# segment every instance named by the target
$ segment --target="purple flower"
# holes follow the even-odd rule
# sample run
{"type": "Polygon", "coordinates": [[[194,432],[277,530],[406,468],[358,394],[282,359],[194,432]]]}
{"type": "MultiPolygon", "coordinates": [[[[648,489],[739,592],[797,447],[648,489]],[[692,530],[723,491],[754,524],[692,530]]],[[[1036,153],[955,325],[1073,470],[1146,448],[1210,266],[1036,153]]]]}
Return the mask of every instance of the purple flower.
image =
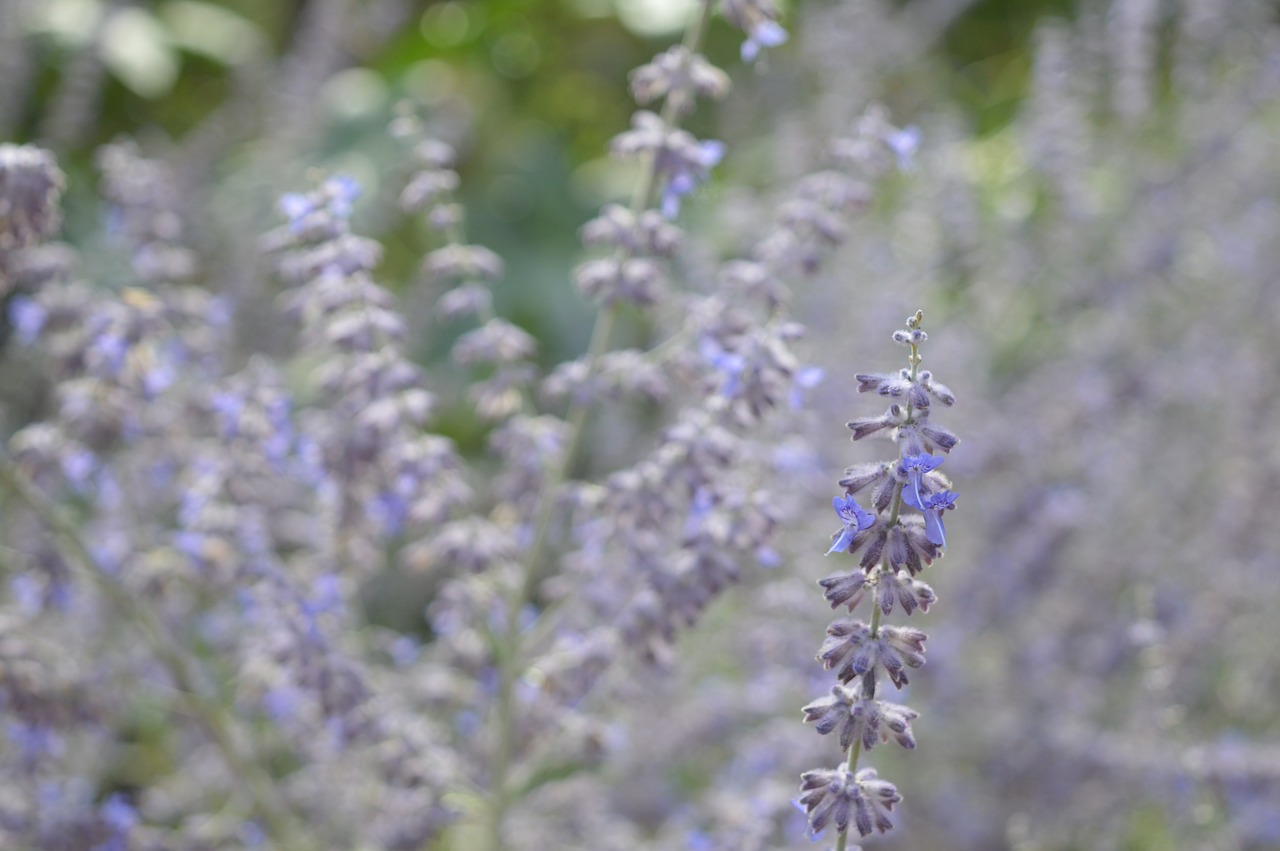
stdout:
{"type": "Polygon", "coordinates": [[[710,490],[700,486],[693,496],[686,518],[684,533],[687,538],[692,538],[699,532],[705,519],[715,505],[714,497],[710,490]]]}
{"type": "Polygon", "coordinates": [[[912,507],[921,510],[925,517],[926,537],[932,543],[938,546],[945,547],[945,528],[942,518],[943,511],[953,509],[958,494],[948,490],[929,495],[919,500],[908,491],[904,491],[902,500],[912,507]]]}
{"type": "Polygon", "coordinates": [[[911,171],[914,165],[914,156],[919,147],[921,136],[919,128],[913,125],[889,133],[884,137],[884,141],[896,157],[898,167],[900,171],[905,172],[911,171]]]}
{"type": "Polygon", "coordinates": [[[798,370],[793,376],[790,397],[790,406],[792,410],[798,410],[803,407],[804,391],[818,386],[825,379],[825,371],[819,366],[807,366],[798,370]]]}
{"type": "Polygon", "coordinates": [[[246,408],[245,399],[237,393],[231,392],[216,392],[209,398],[209,404],[217,418],[222,436],[224,440],[229,440],[235,437],[239,431],[239,423],[242,415],[246,408]]]}
{"type": "Polygon", "coordinates": [[[725,378],[719,394],[727,398],[732,398],[737,395],[740,384],[740,376],[746,365],[746,361],[742,356],[725,350],[717,341],[710,337],[703,337],[699,344],[700,355],[711,365],[724,374],[725,378]]]}
{"type": "Polygon", "coordinates": [[[353,178],[345,176],[335,176],[325,181],[318,193],[305,194],[289,193],[282,195],[278,203],[279,210],[287,217],[290,229],[296,233],[301,231],[308,216],[324,207],[331,216],[344,219],[351,215],[354,201],[360,194],[360,187],[353,178]]]}
{"type": "Polygon", "coordinates": [[[352,211],[355,199],[359,197],[361,190],[355,179],[348,176],[335,176],[325,181],[323,187],[329,199],[328,207],[332,214],[341,218],[348,218],[352,211]]]}
{"type": "Polygon", "coordinates": [[[925,474],[935,469],[945,460],[943,456],[933,456],[925,454],[905,455],[903,459],[903,467],[908,477],[909,483],[913,492],[914,501],[908,502],[908,504],[918,508],[922,501],[921,486],[921,480],[925,474]]]}
{"type": "Polygon", "coordinates": [[[299,193],[287,193],[282,195],[278,203],[279,208],[289,221],[290,227],[296,231],[300,228],[303,219],[314,210],[314,205],[308,197],[299,193]]]}
{"type": "Polygon", "coordinates": [[[13,721],[6,726],[5,730],[7,739],[20,751],[22,761],[30,767],[47,755],[59,755],[63,748],[62,740],[58,733],[46,726],[29,724],[22,721],[13,721]]]}
{"type": "Polygon", "coordinates": [[[826,554],[847,549],[856,534],[872,526],[875,521],[875,517],[863,509],[851,495],[844,497],[834,497],[832,501],[834,509],[844,524],[831,548],[826,554]]]}
{"type": "Polygon", "coordinates": [[[24,296],[16,296],[10,302],[8,312],[9,321],[16,332],[17,338],[22,345],[30,345],[38,336],[48,318],[48,314],[44,307],[30,297],[24,296]]]}
{"type": "Polygon", "coordinates": [[[668,219],[675,219],[679,214],[681,198],[691,192],[699,185],[708,179],[710,170],[722,160],[725,152],[725,144],[716,140],[705,140],[698,143],[695,155],[688,161],[683,161],[672,167],[668,182],[662,199],[662,214],[668,219]]]}
{"type": "Polygon", "coordinates": [[[98,468],[98,459],[90,450],[80,448],[70,450],[62,459],[61,464],[62,470],[69,483],[78,492],[83,493],[86,489],[89,479],[98,468]]]}
{"type": "Polygon", "coordinates": [[[139,821],[139,817],[136,810],[123,795],[117,793],[109,796],[104,800],[100,808],[100,814],[103,820],[116,834],[128,834],[139,821]]]}
{"type": "Polygon", "coordinates": [[[269,717],[274,721],[279,721],[291,719],[300,711],[303,697],[302,692],[290,685],[284,684],[270,689],[263,695],[262,700],[263,707],[269,717]]]}
{"type": "Polygon", "coordinates": [[[763,18],[750,27],[747,40],[741,45],[741,57],[744,62],[753,63],[759,56],[762,48],[779,46],[788,40],[789,34],[777,21],[767,18],[763,18]]]}

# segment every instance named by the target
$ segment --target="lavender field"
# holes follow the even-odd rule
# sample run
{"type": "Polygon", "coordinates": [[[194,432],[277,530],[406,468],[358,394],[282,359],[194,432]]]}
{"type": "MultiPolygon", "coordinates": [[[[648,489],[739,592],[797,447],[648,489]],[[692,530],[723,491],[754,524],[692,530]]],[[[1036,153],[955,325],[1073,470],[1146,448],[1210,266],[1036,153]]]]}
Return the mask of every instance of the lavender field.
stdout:
{"type": "Polygon", "coordinates": [[[1280,383],[1280,9],[1257,0],[0,0],[0,848],[4,851],[750,851],[791,848],[939,851],[1265,851],[1280,843],[1280,383]]]}

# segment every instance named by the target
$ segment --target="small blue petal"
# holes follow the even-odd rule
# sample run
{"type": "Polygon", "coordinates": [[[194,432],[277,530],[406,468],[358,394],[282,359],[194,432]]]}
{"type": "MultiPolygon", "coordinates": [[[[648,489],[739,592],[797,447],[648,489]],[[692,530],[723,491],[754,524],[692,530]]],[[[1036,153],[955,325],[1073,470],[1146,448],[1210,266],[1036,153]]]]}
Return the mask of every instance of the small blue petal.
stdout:
{"type": "Polygon", "coordinates": [[[767,19],[761,21],[752,29],[751,38],[764,47],[776,47],[787,42],[789,35],[786,29],[781,26],[777,21],[767,19]]]}
{"type": "Polygon", "coordinates": [[[718,140],[703,140],[698,144],[699,152],[699,160],[702,165],[707,168],[715,167],[723,158],[726,150],[725,144],[718,140]]]}
{"type": "Polygon", "coordinates": [[[846,526],[841,532],[831,547],[825,555],[829,555],[834,552],[841,552],[847,549],[855,534],[853,530],[846,526]]]}
{"type": "Polygon", "coordinates": [[[679,216],[680,208],[680,201],[681,193],[675,190],[673,184],[669,183],[663,195],[661,210],[663,217],[669,220],[674,220],[679,216]]]}
{"type": "Polygon", "coordinates": [[[926,535],[929,541],[939,546],[946,547],[945,530],[940,510],[930,510],[925,512],[926,535]]]}
{"type": "Polygon", "coordinates": [[[31,298],[26,296],[15,296],[10,302],[8,313],[8,318],[17,335],[18,340],[24,345],[29,345],[36,340],[48,317],[47,310],[31,298]]]}
{"type": "Polygon", "coordinates": [[[304,195],[296,193],[285,193],[278,202],[279,209],[289,220],[291,225],[297,226],[303,218],[313,210],[312,202],[304,195]]]}

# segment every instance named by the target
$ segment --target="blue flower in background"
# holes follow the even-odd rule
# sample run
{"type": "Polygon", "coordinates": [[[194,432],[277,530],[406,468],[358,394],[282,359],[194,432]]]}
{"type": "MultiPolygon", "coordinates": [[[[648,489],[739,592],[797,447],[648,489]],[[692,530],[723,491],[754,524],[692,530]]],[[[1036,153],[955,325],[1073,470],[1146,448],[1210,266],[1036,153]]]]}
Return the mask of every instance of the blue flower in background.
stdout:
{"type": "Polygon", "coordinates": [[[350,216],[356,199],[361,191],[359,185],[353,178],[346,176],[334,176],[324,182],[319,193],[287,193],[281,196],[277,206],[288,220],[289,226],[294,232],[299,232],[307,216],[325,206],[331,215],[344,219],[350,216]]]}
{"type": "Polygon", "coordinates": [[[896,157],[898,169],[903,172],[911,171],[914,166],[914,157],[919,147],[921,136],[919,128],[913,125],[890,133],[883,138],[885,142],[896,157]]]}
{"type": "Polygon", "coordinates": [[[673,219],[678,216],[682,197],[688,194],[708,179],[710,170],[722,160],[725,152],[725,144],[716,140],[705,140],[698,143],[696,156],[692,160],[681,163],[671,168],[670,176],[662,200],[662,211],[664,218],[673,219]]]}
{"type": "Polygon", "coordinates": [[[819,366],[807,366],[798,370],[793,377],[789,402],[792,410],[799,410],[803,407],[804,399],[804,391],[818,386],[825,379],[825,371],[819,366]]]}
{"type": "Polygon", "coordinates": [[[24,345],[30,345],[38,336],[48,318],[48,314],[44,307],[28,296],[15,296],[9,303],[8,316],[10,323],[15,330],[19,342],[24,345]]]}
{"type": "Polygon", "coordinates": [[[852,496],[834,497],[832,501],[837,514],[845,525],[826,554],[829,555],[833,552],[845,550],[857,533],[871,527],[875,521],[875,517],[863,509],[852,496]]]}
{"type": "Polygon", "coordinates": [[[759,56],[762,48],[767,48],[780,46],[788,40],[789,34],[778,22],[767,18],[763,18],[754,24],[749,30],[747,40],[741,45],[741,59],[746,62],[754,62],[759,56]]]}
{"type": "Polygon", "coordinates": [[[724,374],[724,382],[721,387],[720,394],[727,398],[733,398],[737,395],[740,384],[740,376],[746,365],[745,359],[740,355],[725,350],[717,341],[710,337],[703,337],[699,344],[699,350],[702,357],[711,365],[724,374]]]}
{"type": "Polygon", "coordinates": [[[353,210],[354,202],[359,196],[361,192],[360,186],[354,178],[347,176],[334,176],[325,181],[323,187],[328,197],[328,208],[332,214],[341,218],[348,218],[353,210]]]}

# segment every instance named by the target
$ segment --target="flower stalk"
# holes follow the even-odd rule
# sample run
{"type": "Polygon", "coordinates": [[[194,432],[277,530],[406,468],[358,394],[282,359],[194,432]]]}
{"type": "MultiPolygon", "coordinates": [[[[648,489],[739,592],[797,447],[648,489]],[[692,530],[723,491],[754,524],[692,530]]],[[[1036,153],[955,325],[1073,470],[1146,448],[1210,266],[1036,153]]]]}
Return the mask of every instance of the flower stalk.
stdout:
{"type": "Polygon", "coordinates": [[[880,699],[880,685],[886,678],[898,688],[908,684],[908,669],[923,667],[926,635],[917,629],[883,623],[897,605],[907,615],[927,611],[936,598],[931,588],[915,577],[946,547],[942,513],[954,507],[955,497],[945,476],[937,471],[945,456],[958,441],[952,433],[930,422],[933,401],[949,407],[954,401],[953,393],[921,368],[920,346],[928,339],[922,328],[924,311],[917,311],[892,338],[910,349],[907,368],[892,374],[857,374],[860,392],[874,391],[892,400],[884,415],[848,422],[855,441],[876,433],[891,437],[900,451],[894,460],[850,467],[840,482],[846,493],[832,502],[844,527],[834,534],[829,552],[861,556],[854,570],[835,574],[819,581],[833,609],[844,605],[850,613],[867,598],[872,608],[869,622],[842,619],[831,624],[817,658],[838,677],[830,695],[804,706],[805,717],[822,735],[837,731],[846,754],[843,766],[804,773],[799,804],[807,813],[813,835],[834,824],[837,834],[836,851],[846,851],[852,828],[862,836],[893,829],[889,814],[901,798],[893,784],[880,778],[873,768],[858,768],[864,753],[891,739],[906,750],[916,747],[910,724],[919,714],[909,708],[880,699]],[[872,511],[864,510],[855,495],[869,490],[872,511]]]}
{"type": "MultiPolygon", "coordinates": [[[[541,490],[535,512],[532,543],[526,556],[521,581],[509,599],[503,626],[493,640],[498,679],[492,722],[496,737],[490,778],[491,804],[487,813],[488,849],[498,851],[505,846],[504,827],[508,812],[516,798],[511,777],[516,747],[517,719],[515,689],[523,670],[524,652],[521,629],[521,613],[534,601],[538,586],[546,573],[558,499],[579,454],[593,407],[590,400],[571,398],[566,418],[568,424],[566,444],[541,490]]],[[[596,317],[584,359],[588,379],[596,373],[602,358],[608,351],[623,299],[606,297],[596,317]]],[[[634,220],[649,208],[663,172],[660,150],[648,149],[641,158],[640,172],[627,209],[634,220]]],[[[702,43],[716,0],[704,0],[683,36],[676,77],[690,77],[690,68],[702,43]]],[[[696,93],[692,85],[668,90],[658,121],[664,135],[676,131],[681,117],[691,109],[696,93]]],[[[633,250],[619,245],[614,252],[613,262],[623,264],[633,250]]]]}

